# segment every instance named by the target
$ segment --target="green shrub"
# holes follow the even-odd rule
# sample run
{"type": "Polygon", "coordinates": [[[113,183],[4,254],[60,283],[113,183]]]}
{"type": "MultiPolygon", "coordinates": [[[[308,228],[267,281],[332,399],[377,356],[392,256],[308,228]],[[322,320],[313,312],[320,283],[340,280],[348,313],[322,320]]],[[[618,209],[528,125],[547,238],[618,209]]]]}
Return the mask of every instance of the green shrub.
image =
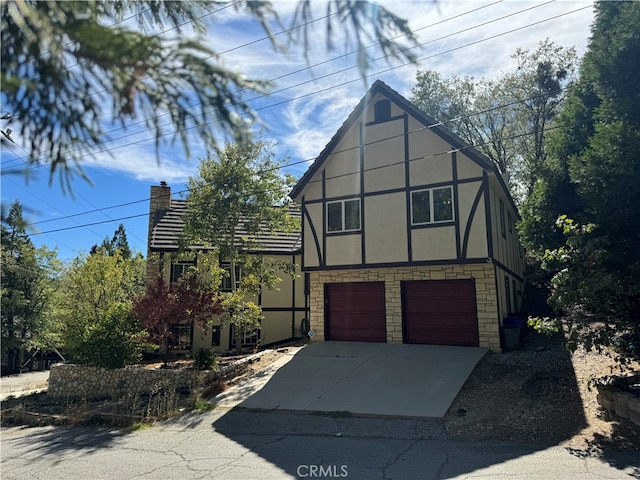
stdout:
{"type": "Polygon", "coordinates": [[[122,304],[114,307],[104,315],[100,322],[92,325],[82,325],[80,321],[78,327],[68,332],[68,346],[72,353],[74,361],[78,363],[112,369],[120,368],[138,361],[146,344],[145,340],[148,335],[133,316],[128,306],[122,304]]]}
{"type": "Polygon", "coordinates": [[[212,348],[200,348],[194,352],[193,356],[194,360],[194,369],[199,371],[206,370],[210,370],[214,369],[217,365],[218,361],[217,354],[212,348]]]}

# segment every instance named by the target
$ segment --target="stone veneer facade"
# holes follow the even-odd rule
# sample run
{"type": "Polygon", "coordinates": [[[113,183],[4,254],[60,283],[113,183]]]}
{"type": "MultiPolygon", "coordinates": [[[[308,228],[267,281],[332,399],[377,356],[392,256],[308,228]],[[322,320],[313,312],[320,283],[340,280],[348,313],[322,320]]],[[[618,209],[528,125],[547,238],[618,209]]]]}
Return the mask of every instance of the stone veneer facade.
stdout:
{"type": "Polygon", "coordinates": [[[500,330],[494,264],[477,264],[407,267],[335,270],[310,273],[310,325],[315,334],[312,341],[324,341],[324,307],[324,284],[329,283],[385,281],[385,296],[387,343],[403,343],[402,327],[401,282],[415,280],[435,280],[474,279],[475,283],[479,338],[479,346],[496,352],[500,352],[500,330]]]}

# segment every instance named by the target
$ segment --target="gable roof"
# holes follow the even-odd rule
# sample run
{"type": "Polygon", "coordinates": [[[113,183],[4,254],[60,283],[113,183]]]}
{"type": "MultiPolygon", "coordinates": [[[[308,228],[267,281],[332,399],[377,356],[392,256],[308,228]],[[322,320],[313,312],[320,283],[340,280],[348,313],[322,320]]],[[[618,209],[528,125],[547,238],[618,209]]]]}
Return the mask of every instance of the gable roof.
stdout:
{"type": "Polygon", "coordinates": [[[360,101],[316,159],[295,186],[290,194],[291,198],[298,199],[307,184],[330,156],[342,138],[364,112],[378,92],[397,104],[436,134],[445,140],[456,150],[463,150],[465,155],[485,170],[495,175],[506,193],[517,213],[517,209],[502,176],[493,162],[435,119],[418,108],[379,79],[375,82],[360,101]]]}
{"type": "MultiPolygon", "coordinates": [[[[179,239],[184,227],[183,217],[187,211],[187,201],[182,199],[172,199],[169,210],[165,210],[160,218],[152,229],[149,240],[150,251],[162,252],[177,251],[179,239]]],[[[302,248],[300,231],[289,232],[277,231],[272,233],[265,231],[254,238],[257,244],[257,251],[267,254],[290,254],[299,252],[302,248]]],[[[236,238],[239,242],[248,233],[239,228],[236,232],[236,238]]],[[[290,216],[298,218],[302,217],[299,210],[290,208],[290,216]]],[[[208,250],[203,245],[195,245],[190,248],[197,250],[208,250]]]]}

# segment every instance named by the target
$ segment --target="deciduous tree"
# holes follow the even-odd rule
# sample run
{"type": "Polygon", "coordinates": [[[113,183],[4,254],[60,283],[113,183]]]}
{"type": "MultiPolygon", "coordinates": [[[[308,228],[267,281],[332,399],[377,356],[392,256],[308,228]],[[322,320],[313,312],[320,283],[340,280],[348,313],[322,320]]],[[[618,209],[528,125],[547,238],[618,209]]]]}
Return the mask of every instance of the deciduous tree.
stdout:
{"type": "Polygon", "coordinates": [[[148,331],[152,340],[163,346],[165,365],[168,361],[171,343],[175,336],[174,326],[185,325],[203,328],[217,315],[223,312],[217,293],[210,283],[203,282],[201,272],[195,270],[182,275],[175,284],[168,285],[160,274],[144,293],[136,297],[133,303],[132,310],[135,316],[148,331]]]}
{"type": "Polygon", "coordinates": [[[291,216],[287,203],[287,196],[294,183],[294,177],[281,173],[282,161],[275,160],[271,149],[273,145],[261,139],[240,144],[227,144],[223,151],[201,160],[198,176],[189,178],[187,200],[188,206],[182,240],[183,248],[198,244],[216,250],[221,260],[230,263],[229,273],[231,289],[223,303],[226,307],[226,320],[235,327],[236,349],[240,351],[242,333],[247,330],[253,330],[261,317],[261,312],[249,298],[259,295],[261,289],[274,289],[281,280],[280,271],[292,273],[292,265],[261,254],[257,239],[260,235],[281,231],[286,232],[297,228],[297,220],[291,216]],[[238,280],[236,265],[243,276],[238,280]]]}
{"type": "Polygon", "coordinates": [[[75,361],[110,368],[116,368],[135,361],[143,349],[145,336],[144,330],[131,313],[131,306],[133,298],[144,290],[145,263],[142,258],[125,259],[118,250],[111,256],[100,250],[92,255],[82,255],[73,260],[63,280],[56,312],[63,326],[62,332],[65,348],[72,353],[75,361]]]}
{"type": "Polygon", "coordinates": [[[518,64],[515,71],[506,73],[494,80],[453,77],[446,78],[434,71],[420,71],[417,75],[416,84],[412,90],[412,102],[439,121],[494,162],[500,172],[510,177],[512,194],[519,202],[531,194],[546,157],[546,140],[550,129],[564,99],[566,88],[573,79],[576,68],[576,54],[574,49],[561,47],[548,40],[540,42],[536,51],[518,49],[513,56],[518,64]]]}

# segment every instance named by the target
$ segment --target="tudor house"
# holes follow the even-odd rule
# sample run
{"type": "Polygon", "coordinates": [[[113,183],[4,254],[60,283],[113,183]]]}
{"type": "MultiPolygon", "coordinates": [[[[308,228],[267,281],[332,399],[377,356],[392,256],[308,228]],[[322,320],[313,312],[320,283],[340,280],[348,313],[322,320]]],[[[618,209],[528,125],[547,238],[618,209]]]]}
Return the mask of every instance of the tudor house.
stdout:
{"type": "Polygon", "coordinates": [[[507,315],[520,309],[524,287],[524,253],[514,227],[518,213],[507,186],[493,163],[432,118],[421,111],[384,83],[377,80],[294,188],[291,197],[302,206],[302,269],[309,277],[310,325],[315,334],[312,340],[335,340],[479,346],[496,351],[501,349],[501,327],[507,315]]]}
{"type": "MultiPolygon", "coordinates": [[[[193,255],[186,258],[174,255],[178,252],[178,241],[183,228],[182,218],[186,211],[186,200],[173,198],[170,187],[164,181],[158,186],[151,186],[149,220],[146,283],[150,284],[160,272],[167,283],[175,282],[186,269],[195,264],[207,254],[206,250],[193,248],[193,255]]],[[[245,348],[250,348],[258,344],[263,345],[273,344],[299,336],[300,329],[303,319],[307,318],[308,305],[304,277],[294,278],[283,272],[281,276],[282,280],[277,291],[265,291],[255,300],[262,308],[264,318],[259,330],[245,333],[242,341],[245,348]]],[[[223,351],[235,349],[235,335],[230,327],[224,327],[214,320],[213,326],[205,331],[186,325],[176,327],[176,349],[186,350],[210,347],[223,351]]],[[[274,256],[297,265],[301,264],[301,243],[300,232],[276,232],[260,236],[257,240],[261,254],[274,256]]],[[[231,290],[230,278],[225,277],[221,286],[222,291],[231,290]]],[[[222,260],[221,267],[229,266],[222,260]]],[[[295,216],[300,214],[292,211],[295,216]]],[[[241,270],[236,273],[242,275],[241,270]]]]}

